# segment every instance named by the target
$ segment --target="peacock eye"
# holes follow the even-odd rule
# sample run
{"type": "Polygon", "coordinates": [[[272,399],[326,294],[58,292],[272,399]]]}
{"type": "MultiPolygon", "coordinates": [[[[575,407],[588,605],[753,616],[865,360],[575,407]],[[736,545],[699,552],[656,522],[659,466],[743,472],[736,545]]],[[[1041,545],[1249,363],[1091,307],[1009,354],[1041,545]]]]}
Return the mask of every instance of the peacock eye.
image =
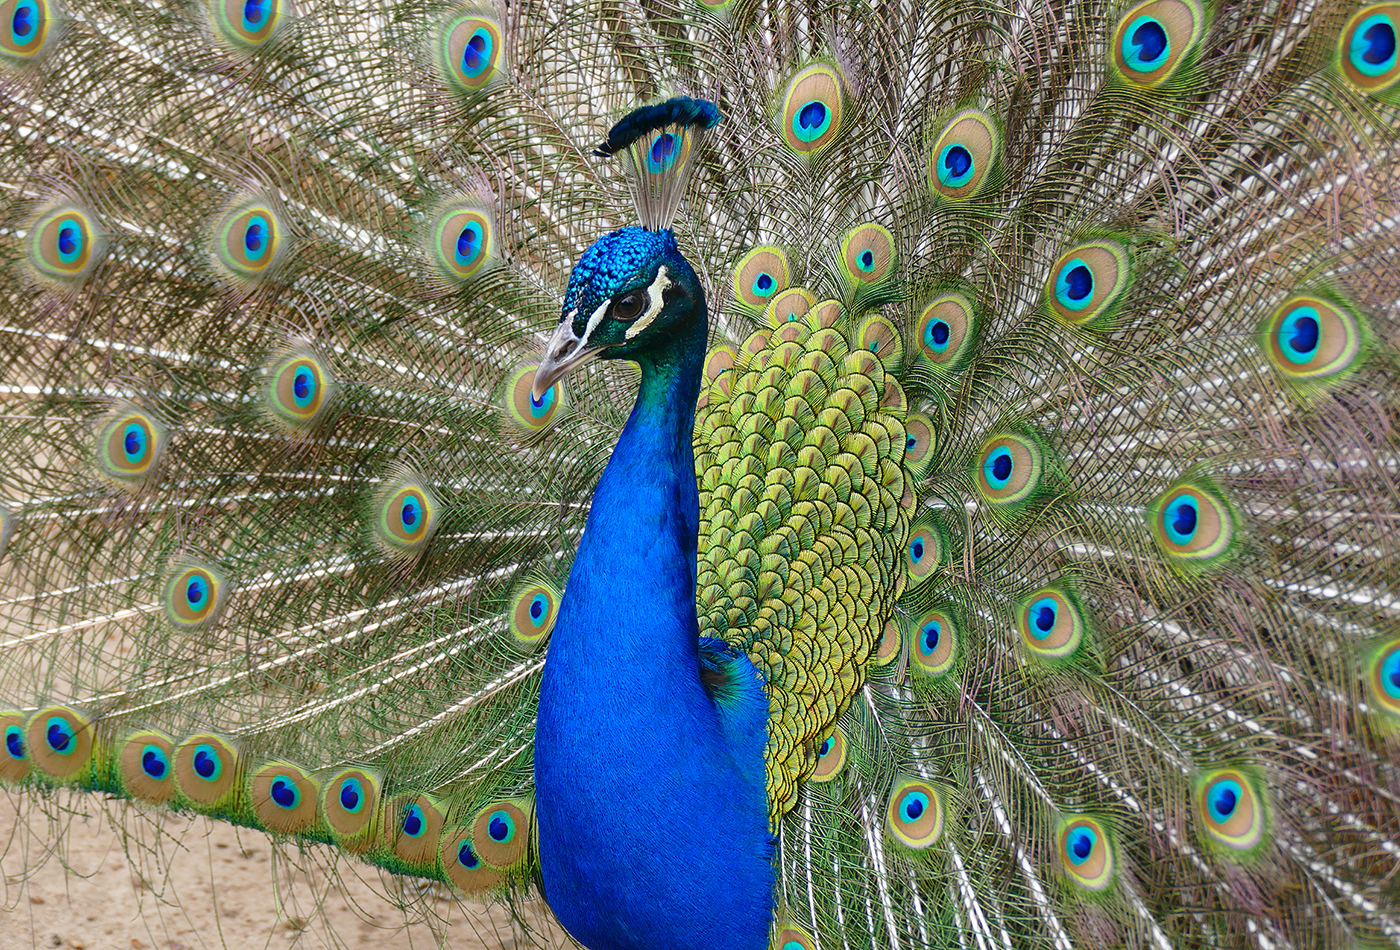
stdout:
{"type": "Polygon", "coordinates": [[[617,319],[627,321],[634,320],[641,315],[646,306],[648,298],[646,293],[642,291],[633,291],[625,294],[615,300],[612,309],[612,316],[617,319]]]}

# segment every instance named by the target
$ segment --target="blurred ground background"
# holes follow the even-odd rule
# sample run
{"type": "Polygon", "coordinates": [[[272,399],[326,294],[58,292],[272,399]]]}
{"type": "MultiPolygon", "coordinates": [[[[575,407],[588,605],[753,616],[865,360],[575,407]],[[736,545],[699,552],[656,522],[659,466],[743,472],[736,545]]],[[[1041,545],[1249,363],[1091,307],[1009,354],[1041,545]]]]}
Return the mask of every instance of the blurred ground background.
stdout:
{"type": "Polygon", "coordinates": [[[343,859],[331,870],[324,866],[328,848],[278,850],[266,835],[187,816],[146,814],[103,802],[99,796],[58,793],[44,808],[0,788],[0,950],[63,948],[70,950],[215,950],[222,947],[276,950],[434,950],[508,950],[573,946],[539,903],[525,907],[528,936],[512,925],[508,909],[455,898],[442,888],[421,881],[383,876],[367,865],[343,859]]]}

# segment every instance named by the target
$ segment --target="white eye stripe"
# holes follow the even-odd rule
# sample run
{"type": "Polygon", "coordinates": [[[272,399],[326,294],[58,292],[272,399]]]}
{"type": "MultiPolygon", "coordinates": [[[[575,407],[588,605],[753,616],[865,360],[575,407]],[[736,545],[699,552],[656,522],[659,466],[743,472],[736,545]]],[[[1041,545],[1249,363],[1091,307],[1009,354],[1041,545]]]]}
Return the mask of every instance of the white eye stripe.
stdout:
{"type": "Polygon", "coordinates": [[[612,301],[605,301],[598,306],[588,319],[585,330],[579,343],[580,347],[587,346],[592,333],[607,311],[612,301]]]}
{"type": "Polygon", "coordinates": [[[664,291],[674,284],[669,277],[667,266],[663,265],[659,267],[657,276],[648,289],[650,305],[647,311],[636,320],[625,332],[624,338],[629,341],[642,332],[659,314],[664,304],[664,291]]]}

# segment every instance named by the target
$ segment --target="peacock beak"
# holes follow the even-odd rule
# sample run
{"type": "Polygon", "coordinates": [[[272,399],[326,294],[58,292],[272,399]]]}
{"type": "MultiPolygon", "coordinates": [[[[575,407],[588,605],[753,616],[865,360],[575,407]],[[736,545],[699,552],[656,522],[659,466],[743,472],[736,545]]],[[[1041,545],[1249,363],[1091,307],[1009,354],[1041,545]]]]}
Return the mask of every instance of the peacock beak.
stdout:
{"type": "Polygon", "coordinates": [[[561,321],[546,345],[535,374],[532,386],[532,397],[537,401],[541,400],[554,382],[576,368],[589,362],[598,356],[603,347],[587,345],[587,341],[576,334],[573,327],[574,321],[565,316],[561,321]]]}

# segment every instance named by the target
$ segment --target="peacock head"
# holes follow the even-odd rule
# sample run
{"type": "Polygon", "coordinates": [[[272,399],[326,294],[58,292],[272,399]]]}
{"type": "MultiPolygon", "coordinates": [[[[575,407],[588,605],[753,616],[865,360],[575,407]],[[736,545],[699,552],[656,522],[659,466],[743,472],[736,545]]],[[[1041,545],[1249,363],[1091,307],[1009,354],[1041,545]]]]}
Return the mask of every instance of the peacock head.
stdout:
{"type": "Polygon", "coordinates": [[[595,359],[628,359],[646,363],[679,349],[704,348],[707,327],[703,292],[692,268],[681,254],[672,231],[629,226],[604,235],[583,254],[572,271],[559,324],[547,344],[533,381],[534,398],[539,399],[559,377],[595,359]]]}

